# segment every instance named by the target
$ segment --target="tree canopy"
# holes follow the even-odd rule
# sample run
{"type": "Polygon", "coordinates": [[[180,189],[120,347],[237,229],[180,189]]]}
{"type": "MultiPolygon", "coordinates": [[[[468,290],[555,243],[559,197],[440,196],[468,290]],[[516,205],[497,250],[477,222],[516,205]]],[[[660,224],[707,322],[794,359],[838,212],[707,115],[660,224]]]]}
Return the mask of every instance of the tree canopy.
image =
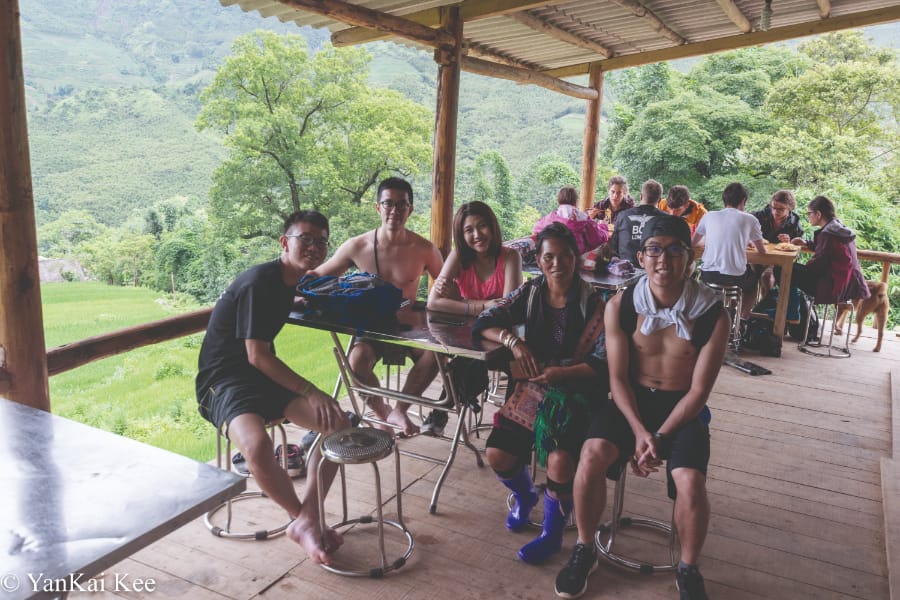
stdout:
{"type": "Polygon", "coordinates": [[[367,86],[369,56],[362,48],[336,49],[327,45],[311,56],[302,36],[279,36],[271,32],[257,31],[237,39],[229,56],[201,96],[202,108],[196,122],[199,130],[214,129],[223,133],[230,156],[214,171],[211,191],[211,215],[225,230],[246,238],[264,235],[277,235],[277,222],[300,208],[316,208],[328,214],[338,212],[345,203],[359,204],[367,192],[383,177],[395,172],[409,177],[427,167],[430,154],[430,122],[428,110],[391,91],[367,86]]]}

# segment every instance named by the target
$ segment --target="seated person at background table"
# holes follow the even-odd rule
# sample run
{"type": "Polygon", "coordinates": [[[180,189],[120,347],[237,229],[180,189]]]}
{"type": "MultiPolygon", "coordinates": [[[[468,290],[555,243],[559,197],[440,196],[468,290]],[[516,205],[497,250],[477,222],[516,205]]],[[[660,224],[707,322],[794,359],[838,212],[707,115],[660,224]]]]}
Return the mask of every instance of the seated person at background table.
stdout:
{"type": "MultiPolygon", "coordinates": [[[[320,531],[316,486],[328,490],[338,465],[329,463],[323,468],[321,481],[317,481],[315,468],[309,470],[303,501],[299,500],[290,477],[276,462],[273,444],[265,428],[266,423],[285,418],[300,426],[314,428],[327,434],[350,426],[347,418],[333,398],[296,373],[275,355],[273,341],[286,322],[294,303],[295,287],[302,275],[320,264],[326,255],[329,231],[327,218],[315,211],[298,211],[287,218],[280,241],[282,250],[280,258],[251,268],[238,276],[219,298],[212,312],[199,356],[196,389],[200,414],[218,429],[226,427],[225,433],[245,457],[250,472],[263,492],[288,512],[293,520],[286,531],[287,536],[302,547],[314,563],[330,563],[330,553],[342,543],[341,535],[332,530],[320,531]]],[[[311,464],[318,464],[318,451],[308,457],[311,464]]]]}
{"type": "Polygon", "coordinates": [[[628,194],[628,184],[626,178],[621,176],[612,176],[607,184],[608,196],[587,211],[589,216],[593,219],[601,221],[611,225],[615,224],[619,214],[623,211],[635,206],[634,199],[628,194]]]}
{"type": "MultiPolygon", "coordinates": [[[[764,209],[751,213],[760,223],[763,238],[767,241],[774,244],[788,242],[795,238],[803,237],[803,230],[799,216],[795,213],[796,201],[793,193],[788,190],[778,190],[772,196],[769,204],[764,209]]],[[[757,265],[755,270],[759,272],[762,295],[765,296],[776,284],[780,276],[780,268],[776,269],[772,266],[757,265]]]]}
{"type": "MultiPolygon", "coordinates": [[[[453,223],[453,234],[455,249],[451,251],[428,296],[427,309],[463,315],[477,315],[496,304],[498,300],[522,285],[522,261],[518,251],[502,246],[502,234],[495,214],[486,203],[474,201],[462,205],[456,212],[453,223]]],[[[440,435],[447,421],[447,412],[436,410],[423,423],[422,432],[440,435]]]]}
{"type": "Polygon", "coordinates": [[[530,512],[539,500],[529,472],[531,450],[535,447],[539,461],[547,465],[547,489],[543,498],[544,512],[542,534],[518,550],[518,556],[528,564],[542,563],[560,549],[565,523],[572,509],[572,480],[577,459],[594,404],[606,396],[608,376],[602,330],[603,301],[601,295],[579,277],[577,272],[579,255],[574,236],[564,225],[555,222],[539,233],[537,242],[538,260],[542,275],[528,281],[479,316],[473,327],[473,336],[505,344],[530,381],[549,386],[532,430],[498,413],[487,443],[486,456],[501,482],[514,493],[515,504],[507,516],[506,527],[515,532],[527,526],[530,512]],[[524,324],[525,339],[518,338],[511,329],[524,324]]]}
{"type": "Polygon", "coordinates": [[[817,303],[832,303],[858,299],[866,299],[870,297],[870,292],[860,268],[855,245],[855,233],[835,217],[835,206],[831,200],[823,196],[817,196],[808,204],[807,217],[811,225],[820,228],[814,232],[813,240],[806,241],[799,237],[792,239],[792,243],[804,246],[815,252],[805,265],[799,264],[795,265],[792,274],[791,283],[813,297],[817,303]]]}
{"type": "Polygon", "coordinates": [[[759,221],[744,211],[748,197],[748,191],[741,183],[733,182],[726,186],[722,194],[724,210],[710,212],[702,218],[693,235],[693,245],[704,245],[701,268],[701,282],[723,285],[736,285],[743,291],[741,318],[747,319],[755,300],[757,284],[757,278],[747,261],[747,248],[751,243],[761,255],[766,252],[759,221]]]}
{"type": "MultiPolygon", "coordinates": [[[[342,244],[331,258],[314,271],[319,275],[341,275],[354,266],[362,271],[374,274],[401,289],[405,299],[415,302],[421,276],[425,273],[437,278],[442,266],[442,256],[432,242],[404,227],[413,209],[413,193],[411,185],[403,179],[393,177],[384,180],[378,185],[376,209],[381,219],[381,227],[349,239],[342,244]]],[[[351,369],[362,382],[371,386],[378,386],[379,382],[374,370],[375,363],[387,353],[399,352],[412,356],[415,363],[409,372],[402,391],[417,396],[424,391],[438,372],[433,352],[392,346],[388,344],[357,340],[348,356],[351,369]]],[[[389,424],[381,426],[388,430],[395,427],[403,436],[417,433],[419,428],[406,415],[410,404],[399,402],[393,410],[382,398],[369,396],[366,401],[380,421],[389,424]]]]}
{"type": "Polygon", "coordinates": [[[578,539],[570,559],[556,577],[556,595],[575,599],[586,591],[588,577],[597,565],[594,536],[606,503],[606,476],[619,473],[629,461],[634,474],[645,478],[666,460],[670,496],[675,498],[674,518],[681,547],[681,559],[675,579],[682,599],[696,600],[707,598],[697,564],[708,526],[710,510],[706,490],[706,473],[710,448],[708,428],[701,415],[723,361],[731,322],[716,293],[687,276],[692,260],[690,228],[683,219],[667,216],[655,219],[644,229],[643,246],[638,258],[647,275],[634,286],[610,299],[605,315],[606,337],[612,399],[596,411],[581,453],[574,485],[575,510],[578,539]]]}
{"type": "Polygon", "coordinates": [[[653,179],[647,181],[642,185],[640,197],[640,205],[625,211],[620,214],[616,223],[612,238],[606,248],[608,254],[630,261],[633,265],[637,266],[637,253],[640,248],[642,232],[645,225],[654,218],[666,214],[657,208],[662,194],[662,186],[653,179]]]}
{"type": "Polygon", "coordinates": [[[594,249],[607,242],[609,235],[608,229],[604,224],[596,222],[589,217],[587,213],[576,208],[578,194],[574,187],[566,186],[559,190],[557,198],[558,206],[555,210],[538,220],[533,229],[533,234],[536,235],[551,223],[556,222],[562,223],[573,232],[578,246],[579,255],[594,249]]]}
{"type": "Polygon", "coordinates": [[[659,209],[664,212],[683,218],[689,225],[693,234],[697,225],[702,218],[708,211],[702,204],[691,199],[689,190],[686,186],[680,185],[670,187],[666,198],[661,200],[659,204],[659,209]]]}

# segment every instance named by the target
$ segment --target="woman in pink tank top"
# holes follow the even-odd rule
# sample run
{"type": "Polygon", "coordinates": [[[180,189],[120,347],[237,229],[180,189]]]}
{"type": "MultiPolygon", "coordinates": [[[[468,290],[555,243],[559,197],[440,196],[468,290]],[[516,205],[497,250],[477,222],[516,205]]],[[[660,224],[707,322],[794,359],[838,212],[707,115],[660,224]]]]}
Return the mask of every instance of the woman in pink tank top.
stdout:
{"type": "Polygon", "coordinates": [[[454,218],[453,229],[455,249],[450,252],[437,279],[429,294],[427,307],[433,310],[475,317],[498,300],[522,284],[522,268],[520,255],[514,249],[503,248],[501,231],[495,214],[486,203],[475,201],[461,205],[454,218]]]}

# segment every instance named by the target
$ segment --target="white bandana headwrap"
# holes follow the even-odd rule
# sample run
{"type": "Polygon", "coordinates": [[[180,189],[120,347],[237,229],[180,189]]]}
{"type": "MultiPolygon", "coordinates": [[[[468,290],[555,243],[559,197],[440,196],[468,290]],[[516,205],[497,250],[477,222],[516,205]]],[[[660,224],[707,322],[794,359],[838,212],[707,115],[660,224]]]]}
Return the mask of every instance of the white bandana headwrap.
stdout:
{"type": "Polygon", "coordinates": [[[717,302],[721,300],[721,296],[710,288],[697,282],[693,279],[686,279],[682,294],[674,306],[667,308],[658,308],[649,286],[647,276],[641,278],[635,286],[634,295],[634,305],[637,313],[645,316],[641,329],[642,334],[649,335],[655,331],[675,325],[677,337],[687,340],[691,340],[692,334],[692,322],[717,302]]]}

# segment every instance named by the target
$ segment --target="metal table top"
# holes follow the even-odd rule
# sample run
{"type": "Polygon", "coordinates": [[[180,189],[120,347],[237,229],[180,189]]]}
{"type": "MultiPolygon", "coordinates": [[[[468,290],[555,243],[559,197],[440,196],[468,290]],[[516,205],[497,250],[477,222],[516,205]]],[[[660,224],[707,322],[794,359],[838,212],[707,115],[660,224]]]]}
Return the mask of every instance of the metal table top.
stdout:
{"type": "MultiPolygon", "coordinates": [[[[66,582],[54,593],[43,591],[56,580],[80,576],[80,586],[88,586],[89,579],[245,489],[246,479],[175,454],[0,398],[0,491],[0,596],[13,600],[59,596],[58,591],[72,591],[66,582]]],[[[111,591],[112,582],[107,582],[105,591],[111,591]]]]}
{"type": "MultiPolygon", "coordinates": [[[[616,291],[634,285],[646,272],[641,269],[636,269],[634,274],[625,277],[609,274],[599,274],[578,269],[578,273],[581,279],[598,289],[616,291]]],[[[523,268],[523,272],[531,276],[541,275],[541,270],[536,266],[530,265],[523,268]]]]}
{"type": "Polygon", "coordinates": [[[298,312],[292,312],[287,322],[295,324],[343,334],[356,335],[360,339],[383,341],[395,344],[457,356],[463,356],[475,359],[486,360],[494,356],[502,347],[498,344],[484,340],[476,342],[472,340],[471,326],[475,317],[468,318],[458,315],[429,311],[417,306],[407,306],[397,312],[396,322],[368,328],[358,331],[353,326],[331,321],[319,316],[311,316],[298,312]]]}

